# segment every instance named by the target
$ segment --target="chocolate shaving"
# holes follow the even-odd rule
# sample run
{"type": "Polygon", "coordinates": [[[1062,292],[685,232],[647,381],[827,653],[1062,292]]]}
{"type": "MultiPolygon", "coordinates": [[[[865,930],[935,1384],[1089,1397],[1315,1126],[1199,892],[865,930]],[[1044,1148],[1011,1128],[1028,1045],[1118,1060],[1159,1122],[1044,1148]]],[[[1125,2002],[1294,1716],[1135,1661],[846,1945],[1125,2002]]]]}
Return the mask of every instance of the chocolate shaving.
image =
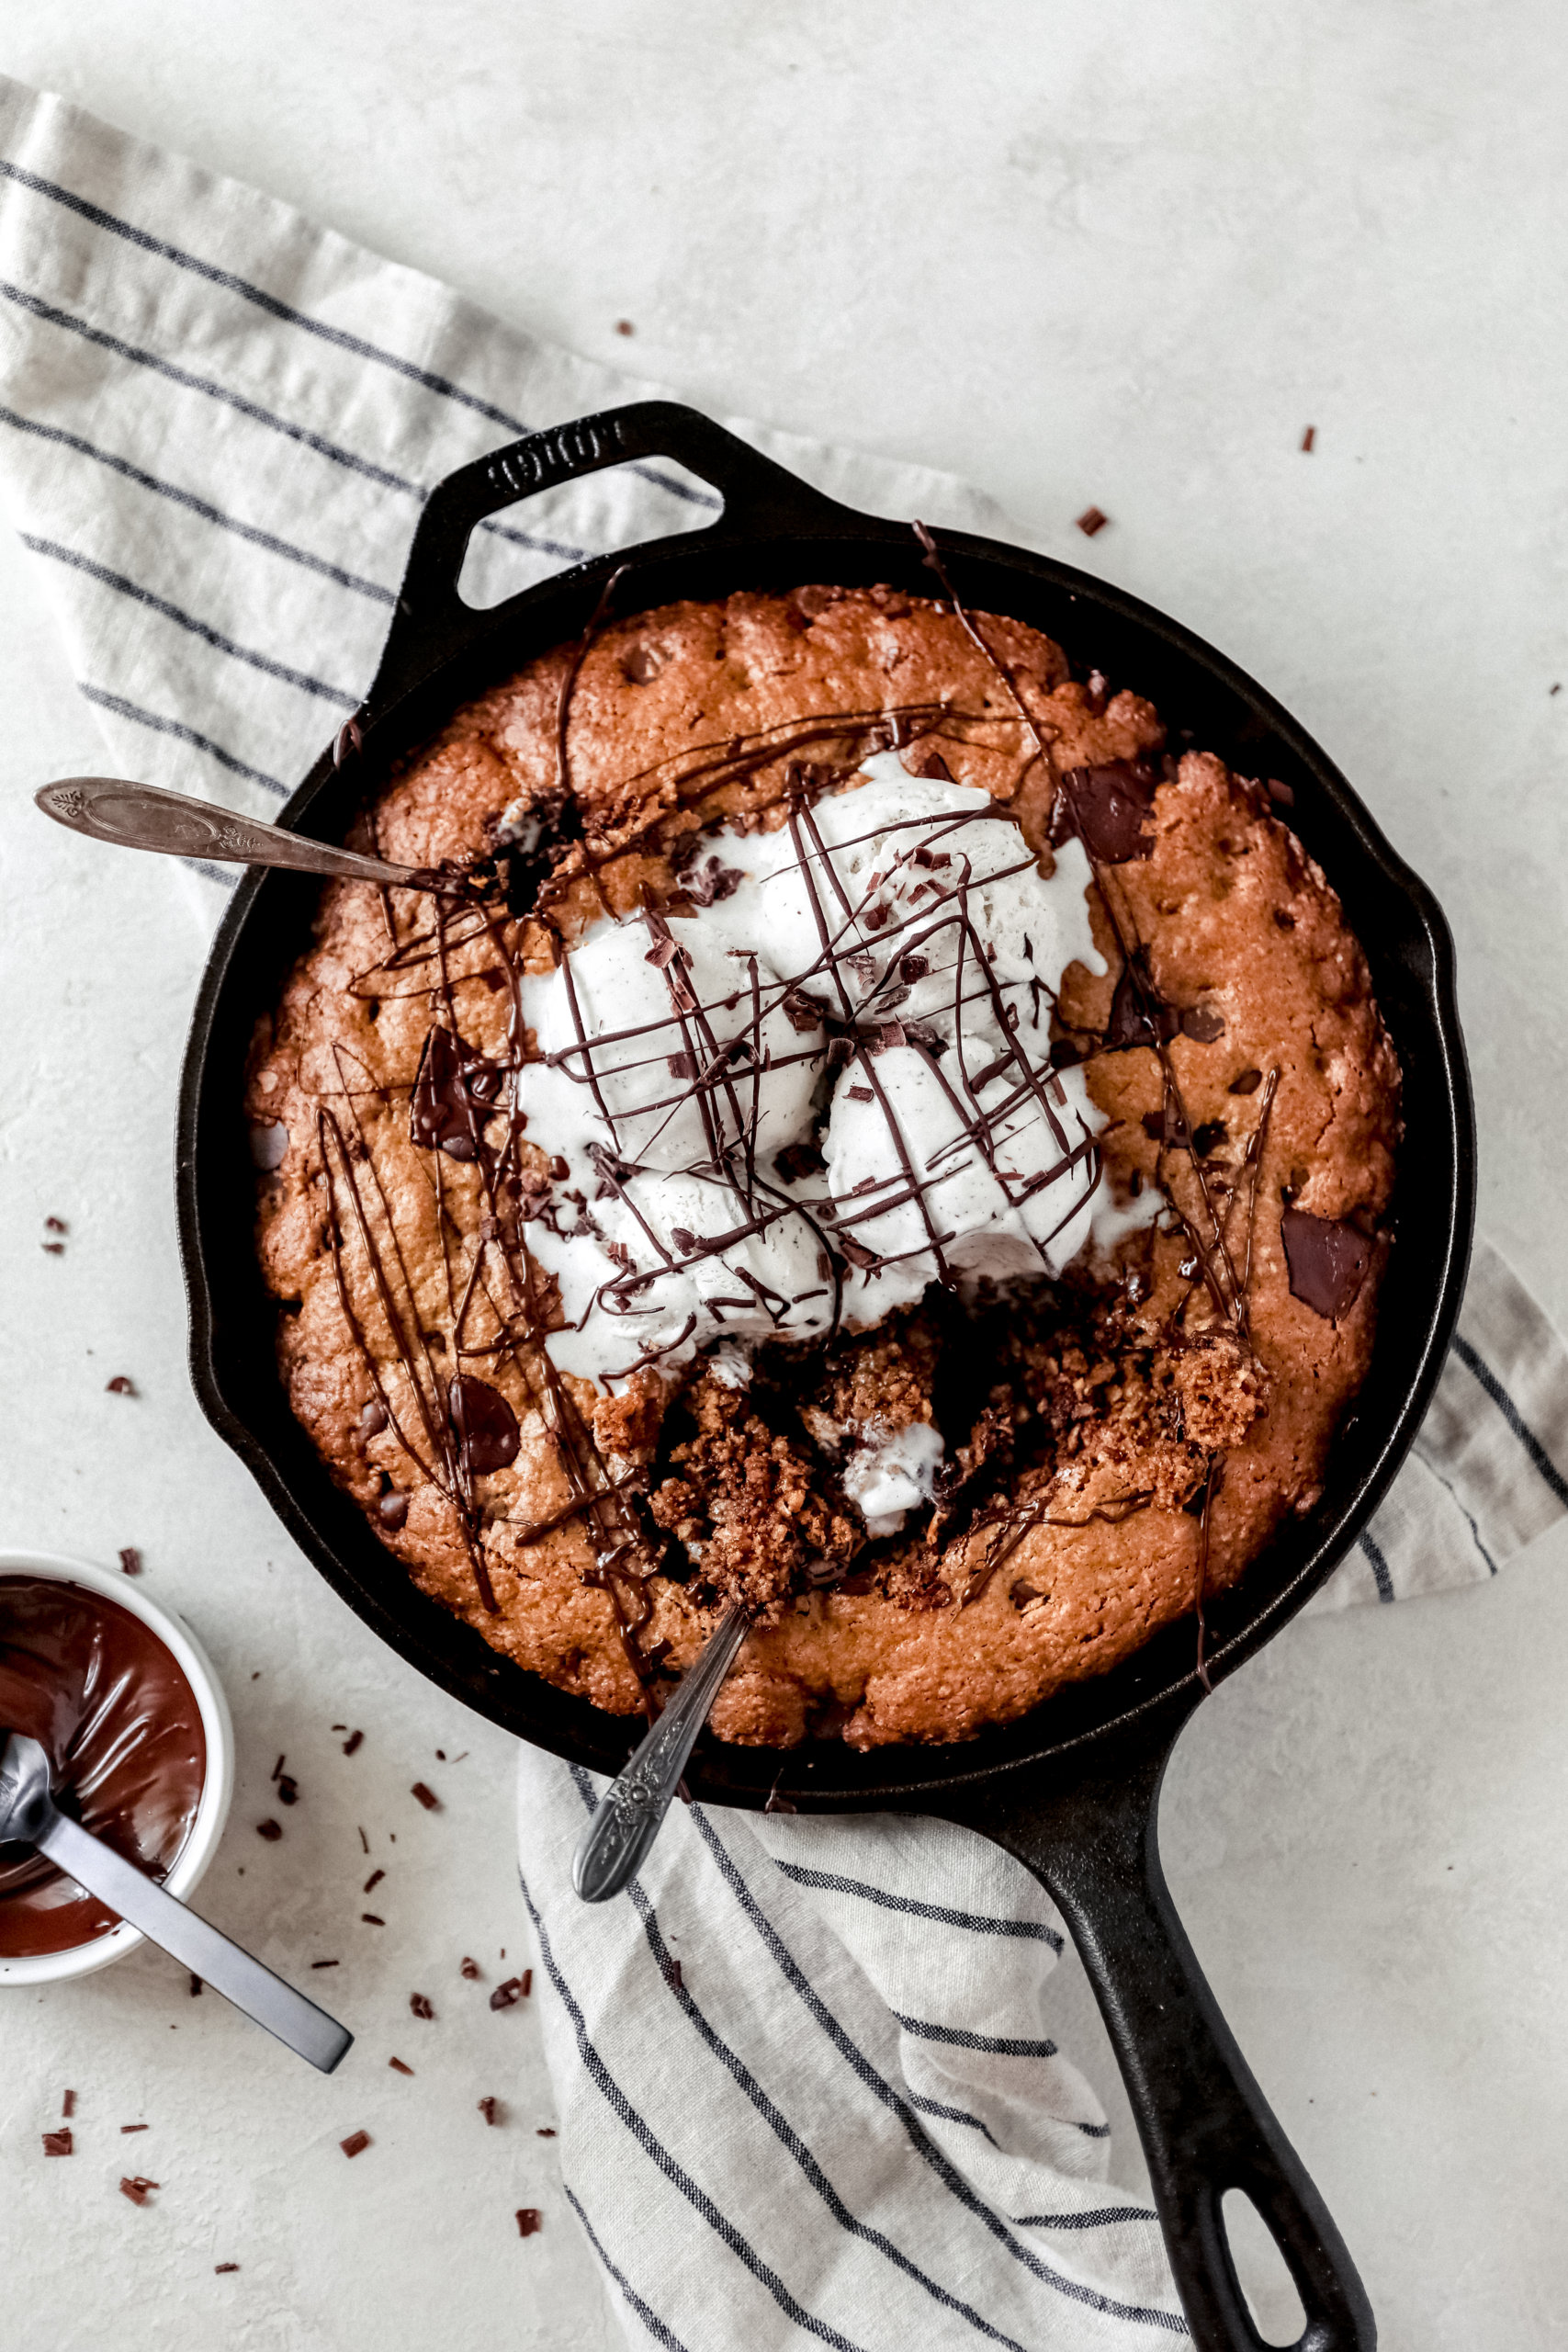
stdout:
{"type": "Polygon", "coordinates": [[[67,2088],[63,2095],[62,2111],[63,2117],[69,2119],[74,2114],[76,2103],[76,2094],[74,2089],[67,2088]]]}
{"type": "Polygon", "coordinates": [[[226,2261],[215,2265],[215,2275],[220,2275],[238,2272],[241,2267],[237,2262],[226,2261]]]}
{"type": "Polygon", "coordinates": [[[299,1802],[298,1785],[293,1777],[287,1774],[279,1774],[276,1781],[278,1801],[287,1806],[292,1806],[299,1802]]]}
{"type": "Polygon", "coordinates": [[[118,2184],[120,2193],[140,2208],[148,2202],[150,2192],[160,2188],[161,2184],[146,2177],[122,2177],[118,2184]]]}
{"type": "Polygon", "coordinates": [[[141,2132],[151,2127],[144,2122],[134,2122],[119,2127],[122,2135],[141,2132]]]}
{"type": "Polygon", "coordinates": [[[344,1756],[353,1756],[362,1744],[365,1736],[363,1730],[355,1729],[343,1745],[343,1752],[344,1756]]]}
{"type": "Polygon", "coordinates": [[[1230,1083],[1228,1091],[1234,1096],[1248,1096],[1255,1092],[1262,1082],[1262,1071],[1255,1067],[1249,1067],[1239,1073],[1230,1083]]]}
{"type": "Polygon", "coordinates": [[[111,1378],[106,1385],[106,1392],[113,1395],[134,1396],[138,1394],[134,1383],[129,1375],[118,1375],[111,1378]]]}
{"type": "Polygon", "coordinates": [[[521,1976],[513,1976],[497,1985],[489,1996],[489,2007],[493,2011],[500,2011],[516,2004],[524,1998],[529,1989],[531,1971],[521,1976]]]}
{"type": "Polygon", "coordinates": [[[371,2144],[371,2136],[367,2131],[357,2130],[340,2142],[340,2146],[344,2155],[352,2159],[371,2144]]]}
{"type": "Polygon", "coordinates": [[[1292,1205],[1281,1214],[1280,1227],[1292,1295],[1324,1318],[1336,1322],[1353,1305],[1371,1266],[1371,1243],[1347,1221],[1324,1219],[1292,1205]]]}
{"type": "Polygon", "coordinates": [[[467,1981],[477,1981],[481,1976],[481,1971],[478,1962],[470,1957],[464,1957],[460,1963],[460,1975],[467,1981]]]}
{"type": "Polygon", "coordinates": [[[73,2134],[66,2125],[56,2130],[45,2132],[41,2135],[45,2157],[68,2157],[73,2154],[73,2134]]]}
{"type": "Polygon", "coordinates": [[[426,2021],[433,2020],[435,2015],[433,2005],[427,1996],[419,1993],[411,1994],[409,2005],[413,2017],[426,2021]]]}
{"type": "Polygon", "coordinates": [[[477,2105],[488,2126],[498,2126],[500,2119],[500,2102],[494,2096],[487,2096],[479,2098],[477,2105]]]}
{"type": "Polygon", "coordinates": [[[281,1824],[270,1817],[256,1825],[256,1832],[265,1841],[275,1842],[281,1838],[284,1833],[281,1824]]]}
{"type": "Polygon", "coordinates": [[[1077,517],[1077,527],[1086,536],[1092,537],[1107,526],[1110,517],[1096,505],[1091,504],[1077,517]]]}
{"type": "Polygon", "coordinates": [[[362,1923],[384,1927],[386,1923],[384,1917],[366,1912],[360,1915],[362,1923]]]}
{"type": "Polygon", "coordinates": [[[133,1545],[120,1548],[118,1555],[122,1571],[129,1577],[139,1577],[142,1572],[142,1559],[139,1549],[133,1545]]]}
{"type": "Polygon", "coordinates": [[[429,1812],[440,1809],[440,1799],[423,1781],[418,1781],[412,1785],[411,1792],[423,1808],[429,1812]]]}
{"type": "Polygon", "coordinates": [[[415,2071],[399,2057],[395,2055],[389,2057],[389,2067],[405,2076],[412,2077],[415,2071]]]}

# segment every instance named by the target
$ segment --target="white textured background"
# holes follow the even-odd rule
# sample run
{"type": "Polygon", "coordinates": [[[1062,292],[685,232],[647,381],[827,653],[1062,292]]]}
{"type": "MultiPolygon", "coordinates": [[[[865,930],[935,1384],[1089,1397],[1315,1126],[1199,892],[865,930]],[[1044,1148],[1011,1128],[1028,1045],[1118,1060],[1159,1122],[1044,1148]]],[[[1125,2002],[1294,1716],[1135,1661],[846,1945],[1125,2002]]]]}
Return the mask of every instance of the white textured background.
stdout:
{"type": "MultiPolygon", "coordinates": [[[[1568,22],[1540,0],[0,0],[0,66],[265,189],[590,355],[634,362],[704,403],[969,473],[1060,548],[1211,635],[1300,712],[1445,900],[1454,923],[1483,1133],[1483,1221],[1561,1321],[1568,1318],[1565,842],[1568,266],[1568,22]],[[1091,499],[1113,518],[1091,546],[1070,525],[1091,499]]],[[[242,1752],[234,1824],[205,1890],[213,1915],[281,1966],[339,1956],[315,1978],[362,2036],[338,2078],[321,2084],[148,1952],[74,1986],[0,1996],[0,2340],[51,2352],[424,2352],[438,2344],[601,2352],[615,2331],[552,2177],[547,2092],[527,2010],[491,2016],[483,1996],[518,1950],[508,1745],[383,1654],[300,1560],[189,1396],[169,1176],[176,1064],[204,942],[179,876],[93,854],[32,817],[31,786],[100,763],[24,556],[0,543],[0,1543],[147,1557],[147,1590],[186,1610],[229,1683],[242,1752]],[[254,1838],[279,1749],[302,1787],[280,1844],[254,1838]],[[79,2092],[74,2160],[41,2161],[65,2085],[79,2092]],[[165,2184],[142,2211],[114,2191],[126,2169],[165,2184]],[[367,1901],[358,1823],[389,1876],[367,1901]],[[71,1223],[63,1259],[39,1250],[48,1213],[71,1223]],[[335,2143],[363,2125],[376,2146],[348,2165],[335,2143]],[[364,1748],[344,1760],[332,1722],[365,1725],[364,1748]],[[510,2218],[525,2202],[547,2218],[525,2244],[510,2218]],[[406,1794],[419,1776],[445,1801],[428,1816],[406,1794]],[[483,2093],[506,2100],[502,2131],[476,2115],[483,2093]]],[[[1215,1699],[1183,1741],[1164,1808],[1170,1879],[1222,2003],[1358,2256],[1392,2352],[1524,2352],[1568,2342],[1568,1531],[1559,1529],[1492,1589],[1297,1625],[1215,1699]]],[[[1055,2030],[1125,2117],[1077,1964],[1062,1972],[1055,2030]]],[[[1122,2130],[1111,2165],[1131,2185],[1139,2158],[1122,2130]]]]}

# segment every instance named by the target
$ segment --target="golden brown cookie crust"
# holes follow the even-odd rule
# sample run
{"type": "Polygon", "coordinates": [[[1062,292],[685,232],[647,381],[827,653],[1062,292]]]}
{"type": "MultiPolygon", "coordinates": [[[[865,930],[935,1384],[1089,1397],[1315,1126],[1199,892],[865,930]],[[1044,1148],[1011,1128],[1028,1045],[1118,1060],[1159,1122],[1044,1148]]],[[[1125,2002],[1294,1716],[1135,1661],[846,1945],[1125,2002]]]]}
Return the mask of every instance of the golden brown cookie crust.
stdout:
{"type": "MultiPolygon", "coordinates": [[[[986,1572],[995,1536],[981,1523],[870,1589],[795,1592],[752,1634],[713,1717],[720,1737],[784,1744],[834,1729],[856,1744],[959,1738],[1026,1712],[1063,1682],[1108,1669],[1165,1623],[1235,1580],[1286,1514],[1312,1507],[1336,1423],[1368,1365],[1398,1126],[1398,1067],[1335,893],[1268,800],[1207,753],[1187,753],[1153,791],[1150,854],[1111,866],[1106,890],[1161,1002],[1199,1014],[1164,1045],[1094,1053],[1085,1067],[1112,1182],[1166,1181],[1201,1238],[1219,1213],[1239,1267],[1251,1227],[1244,1344],[1203,1298],[1190,1232],[1159,1232],[1125,1245],[1113,1376],[1087,1355],[1029,1371],[1062,1422],[1053,1455],[1017,1487],[1039,1516],[986,1572]],[[1287,1205],[1361,1234],[1371,1271],[1337,1322],[1292,1295],[1280,1218],[1287,1205]],[[1168,1072],[1201,1153],[1169,1141],[1168,1072]],[[1163,1344],[1184,1299],[1187,1345],[1163,1344]]],[[[293,1408],[327,1465],[406,1571],[518,1664],[620,1713],[645,1703],[608,1592],[585,1579],[594,1557],[526,1368],[495,1359],[483,1374],[513,1406],[521,1439],[514,1461],[474,1478],[470,1523],[410,1455],[427,1453],[400,1383],[357,1247],[331,1116],[356,1169],[369,1222],[395,1238],[427,1367],[439,1384],[457,1372],[449,1265],[470,1252],[488,1212],[478,1169],[412,1141],[408,1101],[432,1021],[428,976],[406,945],[430,921],[423,896],[333,882],[247,1070],[247,1111],[258,1128],[288,1130],[282,1162],[260,1177],[258,1250],[279,1311],[277,1356],[293,1408]]],[[[953,776],[1011,805],[1042,858],[1063,775],[1161,755],[1164,730],[1148,702],[1074,681],[1057,647],[1015,621],[982,616],[982,630],[1033,715],[1025,727],[1005,680],[944,606],[890,592],[818,590],[675,605],[604,628],[572,681],[569,778],[599,871],[563,878],[554,917],[568,943],[600,909],[668,900],[680,834],[722,819],[769,821],[789,756],[854,763],[856,728],[885,712],[921,713],[912,768],[938,751],[953,776]]],[[[460,712],[380,796],[366,827],[387,856],[418,865],[485,858],[502,813],[557,795],[558,707],[575,649],[559,649],[460,712]]],[[[545,926],[501,916],[450,958],[463,1040],[485,1057],[505,1058],[510,997],[485,978],[497,941],[535,971],[550,967],[545,926]]],[[[646,1473],[667,1398],[666,1384],[646,1376],[618,1400],[565,1383],[613,1477],[646,1473]]],[[[687,1668],[716,1619],[712,1588],[654,1575],[639,1646],[667,1671],[687,1668]]],[[[1103,906],[1092,917],[1111,978],[1068,968],[1056,1023],[1063,1056],[1088,1051],[1111,1017],[1119,949],[1103,906]]],[[[753,1479],[769,1510],[789,1509],[794,1465],[780,1457],[753,1479]]],[[[907,1350],[896,1371],[907,1416],[921,1417],[907,1350]]],[[[549,1138],[529,1136],[523,1161],[546,1182],[549,1138]]]]}

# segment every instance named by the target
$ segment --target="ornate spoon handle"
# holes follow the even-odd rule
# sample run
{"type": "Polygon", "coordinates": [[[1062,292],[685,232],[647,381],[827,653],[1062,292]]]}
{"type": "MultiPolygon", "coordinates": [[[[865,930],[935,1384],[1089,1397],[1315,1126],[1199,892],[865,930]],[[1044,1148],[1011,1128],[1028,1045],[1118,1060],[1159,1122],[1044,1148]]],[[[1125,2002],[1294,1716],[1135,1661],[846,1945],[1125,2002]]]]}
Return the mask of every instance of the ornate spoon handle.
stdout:
{"type": "Polygon", "coordinates": [[[413,869],[324,843],[221,808],[197,798],[134,782],[87,776],[58,780],[42,787],[35,796],[36,805],[55,820],[81,833],[118,845],[172,854],[275,867],[406,887],[429,883],[413,869]]]}
{"type": "Polygon", "coordinates": [[[604,1796],[573,1858],[573,1884],[583,1901],[601,1902],[620,1891],[635,1874],[658,1833],[694,1746],[749,1628],[750,1616],[739,1604],[731,1604],[677,1692],[604,1796]]]}

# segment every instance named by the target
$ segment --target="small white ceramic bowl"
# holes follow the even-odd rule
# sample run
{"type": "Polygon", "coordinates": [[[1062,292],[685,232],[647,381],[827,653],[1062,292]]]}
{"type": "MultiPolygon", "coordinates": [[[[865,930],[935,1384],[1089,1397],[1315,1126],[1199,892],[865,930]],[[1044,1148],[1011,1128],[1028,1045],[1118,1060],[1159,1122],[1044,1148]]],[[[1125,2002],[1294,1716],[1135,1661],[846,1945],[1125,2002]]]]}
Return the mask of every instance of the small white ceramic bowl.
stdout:
{"type": "MultiPolygon", "coordinates": [[[[196,1817],[164,1883],[173,1894],[186,1897],[199,1882],[219,1844],[231,1805],[234,1776],[234,1737],[227,1700],[209,1661],[183,1620],[147,1598],[135,1579],[79,1560],[41,1552],[0,1550],[0,1577],[26,1575],[77,1586],[107,1598],[143,1622],[171,1652],[197,1699],[206,1745],[207,1769],[196,1817]]],[[[101,1938],[62,1951],[20,1958],[0,1957],[0,1984],[32,1984],[86,1974],[103,1967],[144,1940],[140,1931],[121,1922],[101,1938]]]]}

